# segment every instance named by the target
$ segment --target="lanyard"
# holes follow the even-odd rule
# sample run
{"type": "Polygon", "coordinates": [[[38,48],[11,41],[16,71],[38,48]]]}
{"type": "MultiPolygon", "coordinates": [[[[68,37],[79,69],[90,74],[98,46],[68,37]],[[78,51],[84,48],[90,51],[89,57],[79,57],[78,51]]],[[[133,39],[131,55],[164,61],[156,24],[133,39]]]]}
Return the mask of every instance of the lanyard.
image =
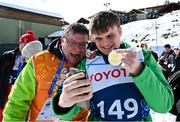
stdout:
{"type": "Polygon", "coordinates": [[[49,95],[51,95],[55,85],[57,81],[58,77],[59,76],[63,66],[64,62],[64,56],[62,56],[62,59],[60,64],[58,68],[55,76],[53,80],[50,88],[48,92],[49,95]]]}
{"type": "Polygon", "coordinates": [[[19,54],[17,57],[18,67],[18,69],[16,74],[16,78],[17,78],[22,69],[24,62],[25,61],[21,61],[21,56],[19,54]]]}
{"type": "Polygon", "coordinates": [[[19,62],[18,68],[17,72],[16,77],[17,78],[22,69],[23,65],[23,63],[19,62]]]}

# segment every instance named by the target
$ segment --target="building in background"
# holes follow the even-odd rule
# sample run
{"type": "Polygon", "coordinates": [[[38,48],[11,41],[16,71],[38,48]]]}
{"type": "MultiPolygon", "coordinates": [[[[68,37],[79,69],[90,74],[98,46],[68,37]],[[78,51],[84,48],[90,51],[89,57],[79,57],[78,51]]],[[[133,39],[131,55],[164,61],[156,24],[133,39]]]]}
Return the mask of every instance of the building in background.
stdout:
{"type": "Polygon", "coordinates": [[[34,9],[27,8],[19,6],[9,4],[0,2],[0,56],[4,51],[12,49],[16,46],[21,35],[25,33],[28,29],[32,29],[35,32],[36,38],[42,42],[42,44],[48,44],[44,42],[46,39],[45,38],[50,34],[56,31],[62,30],[62,27],[65,25],[70,24],[66,22],[60,14],[52,13],[34,9]]]}
{"type": "Polygon", "coordinates": [[[134,21],[148,19],[153,19],[158,18],[158,17],[170,12],[177,10],[180,10],[180,2],[174,3],[167,2],[163,5],[155,6],[151,7],[136,9],[132,9],[131,11],[127,12],[128,18],[129,16],[129,21],[134,21]]]}
{"type": "MultiPolygon", "coordinates": [[[[128,12],[124,11],[112,10],[114,9],[109,9],[109,11],[111,11],[117,15],[117,17],[118,15],[121,21],[121,24],[125,24],[129,22],[141,20],[150,19],[154,19],[159,17],[165,14],[176,10],[180,10],[180,2],[175,3],[165,2],[165,4],[163,5],[154,6],[150,7],[137,9],[133,9],[128,12]]],[[[84,21],[84,17],[82,20],[82,18],[79,20],[77,20],[83,23],[84,21]]],[[[90,19],[94,16],[93,15],[89,17],[87,18],[90,19]]]]}

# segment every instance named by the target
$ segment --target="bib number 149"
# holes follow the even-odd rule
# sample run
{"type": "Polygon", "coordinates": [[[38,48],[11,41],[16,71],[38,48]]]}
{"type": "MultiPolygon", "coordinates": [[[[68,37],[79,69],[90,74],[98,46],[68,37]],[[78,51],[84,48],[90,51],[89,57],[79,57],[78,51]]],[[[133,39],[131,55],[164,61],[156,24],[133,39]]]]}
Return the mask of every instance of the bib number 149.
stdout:
{"type": "MultiPolygon", "coordinates": [[[[131,98],[129,98],[125,100],[123,104],[120,103],[122,102],[119,100],[115,100],[111,106],[110,107],[108,111],[108,115],[116,115],[117,117],[117,119],[122,119],[124,114],[126,113],[122,110],[122,109],[121,105],[123,105],[126,111],[132,111],[132,113],[125,116],[127,116],[127,119],[129,119],[135,116],[136,116],[136,115],[138,112],[138,105],[135,99],[131,98]],[[130,105],[131,103],[131,107],[130,105]]],[[[102,118],[105,118],[106,114],[105,116],[104,109],[105,105],[104,101],[100,101],[97,105],[97,107],[101,108],[100,109],[100,113],[102,118]]]]}

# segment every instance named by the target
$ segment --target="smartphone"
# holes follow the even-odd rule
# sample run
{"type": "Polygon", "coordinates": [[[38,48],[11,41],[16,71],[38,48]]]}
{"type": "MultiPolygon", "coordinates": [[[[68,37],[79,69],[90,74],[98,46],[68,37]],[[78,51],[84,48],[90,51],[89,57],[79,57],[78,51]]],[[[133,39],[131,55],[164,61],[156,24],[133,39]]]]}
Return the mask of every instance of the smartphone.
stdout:
{"type": "MultiPolygon", "coordinates": [[[[72,68],[72,66],[69,70],[70,76],[73,75],[77,74],[78,73],[83,72],[85,75],[84,77],[79,79],[80,80],[88,78],[86,77],[86,72],[84,70],[80,70],[76,68],[72,68]]],[[[77,103],[77,105],[83,108],[88,109],[90,108],[90,101],[88,100],[86,101],[82,101],[84,102],[77,103]]],[[[88,87],[86,86],[81,86],[84,87],[88,87]]],[[[84,93],[87,94],[89,93],[84,93]]]]}
{"type": "Polygon", "coordinates": [[[68,73],[71,75],[69,76],[77,74],[81,72],[83,72],[85,75],[83,78],[79,78],[81,79],[85,79],[86,78],[86,72],[83,70],[82,70],[75,68],[71,67],[70,66],[69,71],[68,73]]]}

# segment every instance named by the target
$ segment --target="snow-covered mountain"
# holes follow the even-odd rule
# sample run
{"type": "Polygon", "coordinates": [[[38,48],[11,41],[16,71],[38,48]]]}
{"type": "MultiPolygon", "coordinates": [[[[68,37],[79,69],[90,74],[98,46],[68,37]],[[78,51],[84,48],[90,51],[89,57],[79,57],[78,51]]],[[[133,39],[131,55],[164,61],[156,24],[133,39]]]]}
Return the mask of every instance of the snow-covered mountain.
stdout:
{"type": "Polygon", "coordinates": [[[127,23],[129,24],[122,25],[123,34],[122,37],[123,40],[128,41],[131,45],[135,45],[140,42],[145,41],[150,46],[164,46],[164,44],[169,44],[173,46],[180,44],[180,10],[179,10],[168,13],[164,15],[156,19],[143,20],[127,23]]]}

